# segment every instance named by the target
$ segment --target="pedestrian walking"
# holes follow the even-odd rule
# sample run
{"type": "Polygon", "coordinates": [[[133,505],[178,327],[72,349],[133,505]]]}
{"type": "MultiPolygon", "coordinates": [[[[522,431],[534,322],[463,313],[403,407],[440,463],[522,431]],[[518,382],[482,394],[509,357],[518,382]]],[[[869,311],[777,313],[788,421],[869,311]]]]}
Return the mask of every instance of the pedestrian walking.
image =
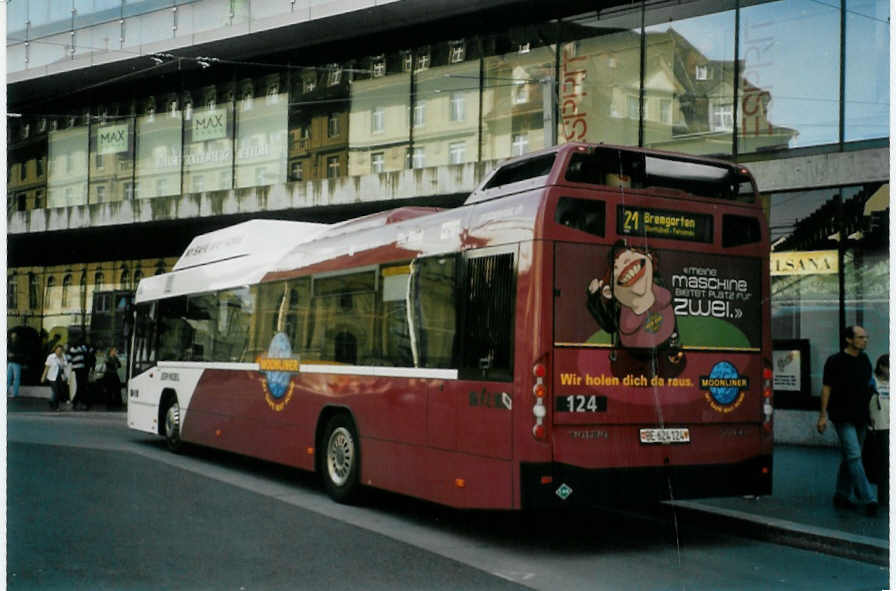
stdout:
{"type": "Polygon", "coordinates": [[[116,410],[122,408],[121,391],[122,383],[117,371],[121,368],[121,362],[118,356],[116,347],[110,347],[108,351],[103,365],[101,382],[105,400],[109,410],[116,410]]]}
{"type": "Polygon", "coordinates": [[[80,406],[85,410],[90,410],[90,399],[88,394],[90,373],[93,371],[94,359],[92,348],[82,338],[78,344],[69,348],[69,358],[74,375],[75,385],[74,383],[75,392],[72,399],[72,410],[76,409],[80,406]]]}
{"type": "Polygon", "coordinates": [[[863,451],[863,464],[869,481],[877,485],[877,497],[881,505],[888,505],[889,495],[889,354],[884,354],[878,358],[875,365],[874,376],[876,387],[869,405],[869,430],[863,451]]]}
{"type": "Polygon", "coordinates": [[[863,327],[857,325],[845,328],[845,346],[843,350],[829,357],[824,366],[820,413],[817,423],[818,433],[824,433],[829,419],[833,423],[840,443],[841,461],[837,475],[836,490],[833,500],[834,505],[839,508],[853,507],[856,501],[868,515],[876,515],[878,508],[878,503],[862,464],[862,449],[869,420],[869,403],[873,389],[871,364],[865,352],[869,337],[863,327]]]}
{"type": "Polygon", "coordinates": [[[13,398],[18,396],[21,383],[22,368],[25,361],[26,353],[24,350],[24,345],[20,339],[16,331],[14,330],[8,332],[7,357],[7,391],[8,397],[13,398]]]}
{"type": "Polygon", "coordinates": [[[60,402],[65,402],[68,398],[68,390],[65,372],[67,362],[62,345],[57,345],[52,353],[47,357],[41,379],[41,383],[48,381],[51,388],[51,398],[49,403],[52,410],[58,410],[60,402]]]}

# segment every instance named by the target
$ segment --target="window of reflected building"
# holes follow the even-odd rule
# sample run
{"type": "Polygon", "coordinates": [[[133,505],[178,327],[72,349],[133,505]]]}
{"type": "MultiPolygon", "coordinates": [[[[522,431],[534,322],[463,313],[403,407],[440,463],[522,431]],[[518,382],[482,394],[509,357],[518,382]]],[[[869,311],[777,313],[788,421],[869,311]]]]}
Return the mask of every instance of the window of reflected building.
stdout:
{"type": "Polygon", "coordinates": [[[845,47],[845,70],[844,141],[851,141],[889,137],[889,129],[889,6],[887,0],[846,0],[845,47]]]}
{"type": "Polygon", "coordinates": [[[23,117],[8,123],[7,144],[7,212],[24,211],[43,206],[46,178],[47,133],[50,123],[48,117],[23,117]]]}
{"type": "Polygon", "coordinates": [[[442,166],[476,161],[478,157],[480,76],[480,63],[481,49],[478,39],[471,38],[450,41],[421,48],[418,53],[425,52],[429,59],[416,61],[419,67],[414,71],[414,120],[413,139],[415,151],[426,154],[426,166],[442,166]]]}
{"type": "Polygon", "coordinates": [[[661,5],[648,9],[645,15],[645,46],[642,113],[644,146],[653,148],[693,154],[727,156],[733,153],[733,133],[734,75],[735,3],[731,1],[698,3],[670,8],[661,5]]]}
{"type": "Polygon", "coordinates": [[[184,121],[183,170],[183,186],[185,192],[199,192],[229,190],[233,185],[233,156],[234,116],[233,111],[234,89],[233,84],[225,82],[198,88],[191,92],[192,106],[190,119],[184,121]]]}
{"type": "Polygon", "coordinates": [[[549,44],[556,36],[556,23],[545,23],[531,27],[515,28],[505,34],[484,38],[483,80],[481,101],[482,107],[481,160],[493,160],[507,158],[524,147],[526,152],[538,150],[550,145],[553,129],[546,133],[544,125],[544,90],[552,88],[541,81],[553,79],[555,58],[554,46],[549,44]]]}
{"type": "Polygon", "coordinates": [[[744,0],[740,11],[739,56],[743,70],[738,92],[738,152],[743,153],[835,143],[839,138],[840,36],[840,0],[821,2],[813,0],[779,0],[767,2],[744,0]]]}
{"type": "Polygon", "coordinates": [[[338,177],[346,174],[348,157],[349,115],[351,104],[351,82],[354,69],[350,64],[331,64],[326,66],[308,67],[292,72],[291,76],[288,118],[288,167],[291,172],[290,180],[303,180],[307,181],[338,177]]]}
{"type": "Polygon", "coordinates": [[[287,172],[288,135],[287,130],[288,108],[288,94],[286,90],[286,77],[278,72],[254,78],[247,78],[240,81],[236,113],[237,122],[235,171],[237,188],[285,183],[287,172]]]}
{"type": "MultiPolygon", "coordinates": [[[[124,186],[125,192],[129,192],[137,198],[150,198],[181,194],[182,130],[184,116],[191,110],[182,110],[177,95],[147,96],[138,100],[138,113],[135,124],[137,136],[135,166],[136,191],[130,186],[124,186]]],[[[188,107],[192,108],[192,102],[187,102],[188,107]]]]}
{"type": "MultiPolygon", "coordinates": [[[[401,170],[404,166],[404,157],[410,144],[411,73],[404,70],[401,53],[392,53],[367,57],[357,61],[350,88],[350,104],[348,116],[348,176],[368,175],[373,168],[372,154],[382,154],[382,172],[401,170]]],[[[336,126],[332,137],[339,137],[338,119],[334,119],[336,126]]]]}
{"type": "Polygon", "coordinates": [[[48,136],[47,207],[61,207],[83,205],[87,203],[88,190],[89,140],[89,126],[85,118],[73,116],[63,121],[59,129],[51,130],[48,136]]]}

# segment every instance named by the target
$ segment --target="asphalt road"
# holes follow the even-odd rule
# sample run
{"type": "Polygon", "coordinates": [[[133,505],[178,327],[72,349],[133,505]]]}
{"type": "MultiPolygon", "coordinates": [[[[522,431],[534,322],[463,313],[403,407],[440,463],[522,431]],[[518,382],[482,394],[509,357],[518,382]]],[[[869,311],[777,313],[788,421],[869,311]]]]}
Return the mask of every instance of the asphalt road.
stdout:
{"type": "Polygon", "coordinates": [[[121,413],[20,413],[8,415],[7,584],[9,589],[232,589],[236,590],[303,589],[522,589],[751,589],[884,589],[888,583],[886,568],[710,531],[673,515],[654,516],[598,511],[570,514],[490,512],[462,512],[374,490],[361,506],[341,506],[327,499],[314,475],[229,454],[194,448],[185,455],[169,454],[159,440],[126,429],[121,413]]]}

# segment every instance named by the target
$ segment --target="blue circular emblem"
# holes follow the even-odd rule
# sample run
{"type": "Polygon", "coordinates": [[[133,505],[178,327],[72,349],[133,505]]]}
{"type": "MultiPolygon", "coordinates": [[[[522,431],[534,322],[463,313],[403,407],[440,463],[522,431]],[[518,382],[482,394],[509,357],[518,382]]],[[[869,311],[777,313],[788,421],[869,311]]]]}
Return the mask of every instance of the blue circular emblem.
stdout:
{"type": "Polygon", "coordinates": [[[734,384],[740,379],[740,375],[734,365],[727,361],[722,361],[715,364],[711,370],[709,376],[710,384],[719,383],[732,385],[710,385],[708,389],[711,395],[715,401],[722,405],[728,405],[735,401],[741,389],[740,387],[734,384]]]}
{"type": "MultiPolygon", "coordinates": [[[[286,392],[290,381],[290,373],[279,371],[265,371],[264,373],[270,395],[276,399],[282,398],[286,392]]],[[[291,357],[292,352],[288,336],[282,332],[278,332],[273,337],[268,350],[268,357],[281,359],[291,357]]]]}

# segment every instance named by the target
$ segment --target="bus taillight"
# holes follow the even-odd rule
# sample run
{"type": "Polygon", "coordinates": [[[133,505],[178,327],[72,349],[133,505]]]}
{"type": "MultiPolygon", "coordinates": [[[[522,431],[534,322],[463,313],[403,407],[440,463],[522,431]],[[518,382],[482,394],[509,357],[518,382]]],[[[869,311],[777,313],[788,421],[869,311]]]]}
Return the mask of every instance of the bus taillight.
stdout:
{"type": "Polygon", "coordinates": [[[547,395],[547,387],[545,384],[545,378],[547,375],[547,368],[545,364],[541,362],[537,362],[533,367],[533,374],[535,377],[535,383],[533,387],[533,395],[535,399],[535,403],[532,410],[535,421],[532,431],[533,437],[539,440],[545,440],[547,436],[544,420],[547,414],[547,408],[545,402],[547,395]]]}

